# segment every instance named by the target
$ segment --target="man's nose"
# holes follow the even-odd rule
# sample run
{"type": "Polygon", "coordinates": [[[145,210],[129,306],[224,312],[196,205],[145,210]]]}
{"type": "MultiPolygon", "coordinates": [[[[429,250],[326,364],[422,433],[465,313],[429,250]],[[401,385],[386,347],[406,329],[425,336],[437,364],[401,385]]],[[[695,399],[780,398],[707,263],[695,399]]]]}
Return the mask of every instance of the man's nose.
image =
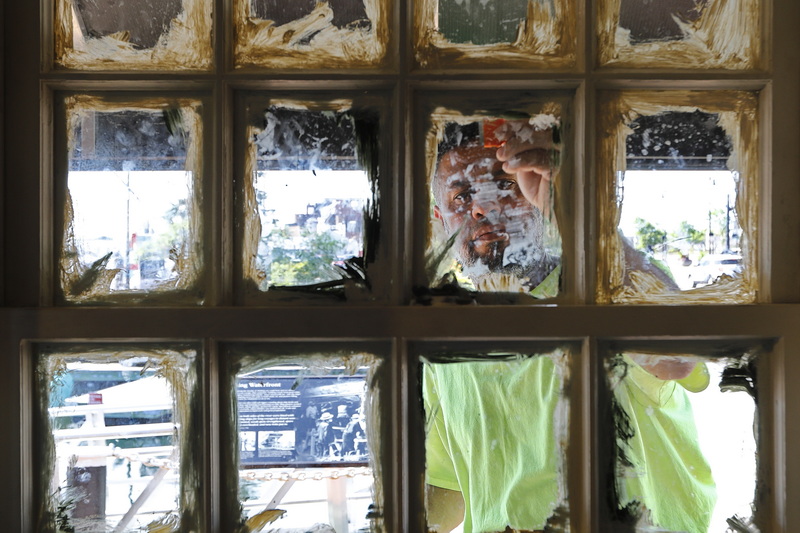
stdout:
{"type": "Polygon", "coordinates": [[[494,211],[499,211],[499,204],[495,198],[483,197],[473,198],[471,214],[474,219],[479,220],[486,217],[490,213],[494,211]]]}

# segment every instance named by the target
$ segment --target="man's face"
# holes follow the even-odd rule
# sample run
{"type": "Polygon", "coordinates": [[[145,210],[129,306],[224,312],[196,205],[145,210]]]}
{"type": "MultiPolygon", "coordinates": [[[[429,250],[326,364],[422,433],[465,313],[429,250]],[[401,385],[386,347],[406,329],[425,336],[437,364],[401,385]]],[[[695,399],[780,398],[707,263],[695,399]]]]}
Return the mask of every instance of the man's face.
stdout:
{"type": "Polygon", "coordinates": [[[436,202],[433,215],[442,221],[448,236],[459,230],[454,246],[465,270],[475,272],[482,265],[491,272],[499,272],[511,268],[522,269],[536,257],[541,258],[541,250],[532,250],[535,235],[541,232],[541,215],[523,196],[518,187],[515,176],[505,173],[496,157],[496,149],[477,145],[459,147],[449,151],[442,156],[436,171],[433,185],[436,202]]]}

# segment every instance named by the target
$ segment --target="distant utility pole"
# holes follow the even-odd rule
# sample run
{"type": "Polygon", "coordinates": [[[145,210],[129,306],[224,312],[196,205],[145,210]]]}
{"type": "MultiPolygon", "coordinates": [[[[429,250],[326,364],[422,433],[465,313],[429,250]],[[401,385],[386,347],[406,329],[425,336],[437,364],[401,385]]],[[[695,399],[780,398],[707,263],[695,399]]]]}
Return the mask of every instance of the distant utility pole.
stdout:
{"type": "Polygon", "coordinates": [[[730,243],[730,214],[731,210],[730,201],[730,195],[726,195],[726,225],[725,229],[726,239],[726,246],[725,251],[728,252],[731,250],[730,243]]]}

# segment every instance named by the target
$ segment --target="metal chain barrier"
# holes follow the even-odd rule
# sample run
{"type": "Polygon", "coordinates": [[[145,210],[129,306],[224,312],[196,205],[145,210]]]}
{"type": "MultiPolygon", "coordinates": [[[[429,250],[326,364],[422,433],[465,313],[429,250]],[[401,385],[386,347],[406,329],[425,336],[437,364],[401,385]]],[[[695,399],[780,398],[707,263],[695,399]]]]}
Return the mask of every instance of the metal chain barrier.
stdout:
{"type": "Polygon", "coordinates": [[[124,453],[124,448],[114,447],[112,454],[115,458],[126,460],[130,462],[138,462],[145,466],[152,467],[156,467],[167,470],[177,470],[179,466],[177,462],[169,458],[160,458],[143,456],[136,453],[124,453]]]}
{"type": "MultiPolygon", "coordinates": [[[[304,469],[291,471],[273,472],[240,471],[240,478],[255,481],[270,481],[277,480],[285,482],[291,480],[299,481],[310,480],[337,479],[341,477],[372,476],[372,469],[368,467],[355,467],[343,469],[308,470],[304,469]]],[[[178,469],[178,463],[168,458],[147,457],[136,453],[125,453],[123,448],[115,447],[111,454],[116,458],[134,462],[138,462],[145,466],[171,470],[178,469]]]]}
{"type": "Polygon", "coordinates": [[[337,479],[341,477],[372,476],[372,469],[368,467],[354,468],[329,470],[297,470],[290,472],[268,472],[240,471],[240,479],[263,481],[271,481],[276,480],[285,482],[291,480],[299,481],[310,480],[337,479]]]}

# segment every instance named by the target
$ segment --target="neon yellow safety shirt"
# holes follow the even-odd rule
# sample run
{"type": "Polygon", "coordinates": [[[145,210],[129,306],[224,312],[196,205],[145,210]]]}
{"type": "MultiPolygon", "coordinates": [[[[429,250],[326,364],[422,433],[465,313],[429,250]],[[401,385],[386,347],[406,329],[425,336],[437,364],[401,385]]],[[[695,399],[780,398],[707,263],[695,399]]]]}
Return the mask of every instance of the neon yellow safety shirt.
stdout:
{"type": "MultiPolygon", "coordinates": [[[[529,530],[541,529],[565,496],[563,487],[559,486],[562,443],[557,442],[556,427],[564,427],[567,417],[561,412],[563,381],[558,365],[548,356],[536,356],[512,361],[469,362],[425,365],[423,390],[428,425],[426,442],[427,482],[432,485],[461,492],[465,502],[464,533],[504,531],[506,527],[529,530]]],[[[633,467],[626,472],[619,486],[621,506],[633,501],[641,502],[649,511],[653,524],[671,531],[706,532],[716,499],[715,487],[709,467],[698,446],[693,414],[684,388],[695,391],[704,389],[709,380],[704,365],[697,365],[693,374],[680,382],[658,380],[625,357],[626,373],[613,390],[616,401],[628,415],[634,436],[626,441],[624,450],[633,467]]]]}

